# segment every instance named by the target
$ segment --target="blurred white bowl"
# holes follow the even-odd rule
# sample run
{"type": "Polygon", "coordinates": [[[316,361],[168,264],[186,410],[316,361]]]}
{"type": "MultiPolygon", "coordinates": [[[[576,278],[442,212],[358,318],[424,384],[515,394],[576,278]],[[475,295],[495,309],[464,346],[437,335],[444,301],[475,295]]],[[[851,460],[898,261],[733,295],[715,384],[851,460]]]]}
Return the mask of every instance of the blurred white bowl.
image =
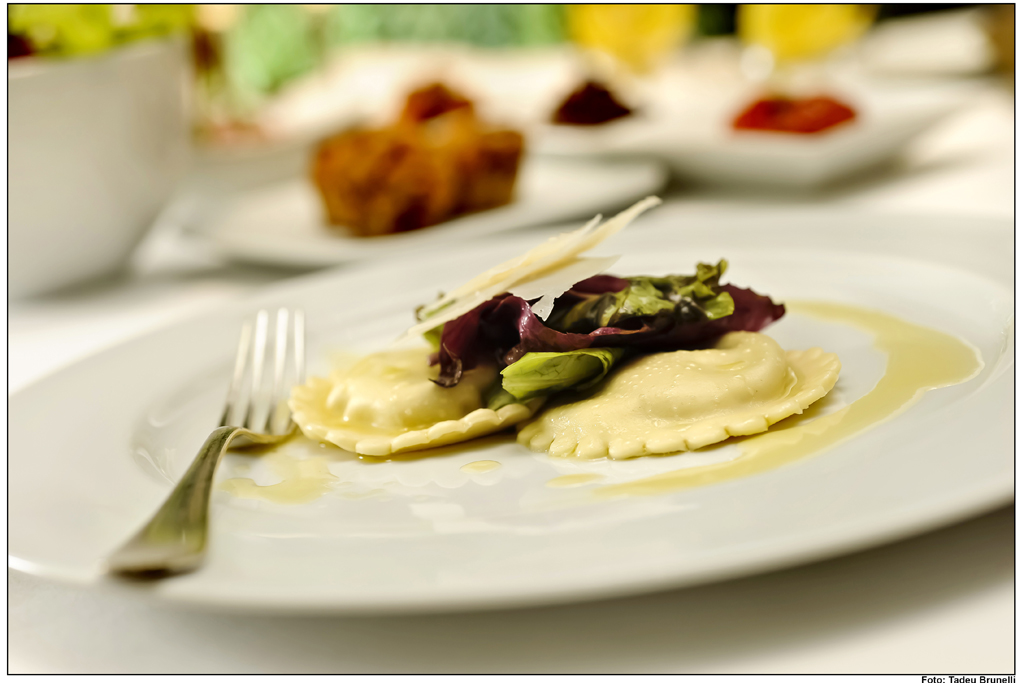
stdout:
{"type": "Polygon", "coordinates": [[[857,120],[817,134],[801,135],[763,131],[733,131],[725,125],[704,139],[677,144],[664,143],[656,150],[654,144],[647,147],[661,156],[677,175],[689,181],[718,185],[768,188],[782,190],[813,190],[882,166],[896,158],[912,140],[955,109],[955,103],[945,103],[928,108],[907,111],[867,112],[860,106],[857,120]]]}
{"type": "Polygon", "coordinates": [[[8,177],[9,297],[20,297],[51,290],[111,272],[124,263],[171,194],[187,160],[189,135],[184,99],[187,71],[185,43],[177,39],[138,43],[97,57],[60,60],[29,58],[8,61],[8,177]]]}

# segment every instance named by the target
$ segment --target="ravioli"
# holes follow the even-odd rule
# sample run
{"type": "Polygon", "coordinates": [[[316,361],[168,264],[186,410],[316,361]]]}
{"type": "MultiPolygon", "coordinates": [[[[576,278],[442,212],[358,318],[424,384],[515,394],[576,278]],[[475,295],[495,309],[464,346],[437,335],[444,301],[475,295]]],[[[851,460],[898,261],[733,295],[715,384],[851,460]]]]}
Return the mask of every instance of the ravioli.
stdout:
{"type": "Polygon", "coordinates": [[[828,393],[835,384],[841,366],[837,356],[817,348],[786,352],[771,338],[760,333],[735,332],[724,335],[712,349],[658,353],[640,356],[619,366],[599,387],[584,397],[567,391],[521,428],[517,440],[530,448],[561,457],[624,459],[644,455],[661,455],[700,448],[731,437],[758,433],[784,418],[797,414],[828,393]]]}
{"type": "Polygon", "coordinates": [[[497,369],[492,366],[482,366],[466,371],[457,387],[443,388],[431,381],[438,376],[438,368],[429,366],[430,349],[423,348],[384,351],[366,356],[349,367],[333,372],[329,378],[315,377],[294,388],[289,404],[295,422],[308,438],[332,443],[346,450],[365,455],[380,456],[450,444],[471,439],[501,430],[530,417],[542,403],[542,399],[504,406],[496,411],[486,408],[485,392],[499,379],[497,369]]]}

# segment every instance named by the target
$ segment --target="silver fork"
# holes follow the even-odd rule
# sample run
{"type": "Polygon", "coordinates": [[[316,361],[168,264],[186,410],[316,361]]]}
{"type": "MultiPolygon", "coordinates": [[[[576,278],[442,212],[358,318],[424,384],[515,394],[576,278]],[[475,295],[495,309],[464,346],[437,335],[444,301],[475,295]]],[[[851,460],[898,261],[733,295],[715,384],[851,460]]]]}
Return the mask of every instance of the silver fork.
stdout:
{"type": "Polygon", "coordinates": [[[269,314],[265,309],[258,312],[253,323],[249,320],[243,325],[235,360],[233,375],[219,427],[211,433],[184,476],[161,507],[141,530],[106,560],[106,570],[111,573],[136,578],[157,578],[196,569],[203,562],[207,539],[209,501],[215,470],[224,452],[230,447],[261,446],[277,444],[290,436],[296,428],[285,400],[292,385],[304,381],[305,324],[303,311],[277,310],[273,342],[273,384],[268,395],[263,386],[269,331],[269,314]],[[293,382],[286,382],[290,369],[294,373],[293,382]],[[251,377],[246,391],[247,366],[251,377]]]}

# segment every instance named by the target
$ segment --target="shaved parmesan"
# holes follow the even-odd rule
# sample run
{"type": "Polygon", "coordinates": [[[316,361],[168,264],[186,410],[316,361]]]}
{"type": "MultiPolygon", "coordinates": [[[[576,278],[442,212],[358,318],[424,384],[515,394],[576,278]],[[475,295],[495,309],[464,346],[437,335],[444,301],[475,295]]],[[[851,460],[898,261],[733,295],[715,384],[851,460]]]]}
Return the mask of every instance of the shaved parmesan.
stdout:
{"type": "Polygon", "coordinates": [[[532,272],[530,266],[539,261],[543,261],[552,257],[562,256],[586,236],[594,231],[601,221],[600,213],[578,230],[553,237],[528,252],[489,269],[463,285],[449,292],[432,304],[428,304],[424,309],[424,315],[429,315],[454,301],[478,294],[482,291],[492,287],[496,284],[518,278],[522,279],[524,273],[532,272]]]}
{"type": "Polygon", "coordinates": [[[512,294],[526,300],[540,299],[531,306],[531,311],[545,321],[552,311],[555,299],[570,289],[576,283],[603,272],[619,260],[619,256],[596,258],[575,258],[556,269],[545,274],[540,274],[534,279],[517,284],[508,291],[512,294]]]}
{"type": "Polygon", "coordinates": [[[551,276],[554,272],[579,261],[577,256],[620,231],[646,210],[661,203],[659,198],[652,196],[644,199],[602,224],[599,215],[578,230],[552,238],[524,254],[492,268],[452,291],[424,308],[422,314],[428,318],[410,328],[395,342],[406,341],[457,318],[494,297],[537,279],[551,276]]]}

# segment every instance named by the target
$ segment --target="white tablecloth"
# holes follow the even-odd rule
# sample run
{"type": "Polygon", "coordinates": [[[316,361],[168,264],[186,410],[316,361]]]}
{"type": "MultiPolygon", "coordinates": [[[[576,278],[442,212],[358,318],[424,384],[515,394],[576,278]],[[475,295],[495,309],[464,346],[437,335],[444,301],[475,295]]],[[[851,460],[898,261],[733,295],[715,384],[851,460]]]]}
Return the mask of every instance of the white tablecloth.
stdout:
{"type": "MultiPolygon", "coordinates": [[[[1014,670],[1013,511],[1007,508],[960,525],[867,552],[771,574],[649,596],[572,606],[475,614],[401,618],[280,618],[209,614],[141,603],[127,596],[95,593],[9,572],[9,672],[515,672],[538,671],[637,672],[785,672],[994,673],[1014,670]]],[[[103,347],[219,304],[291,275],[287,272],[227,264],[168,229],[155,231],[141,248],[131,272],[72,292],[9,305],[9,392],[103,347]]],[[[1014,126],[1012,93],[994,84],[969,108],[936,128],[910,150],[900,171],[806,200],[828,205],[900,212],[1013,218],[1014,126]]],[[[672,201],[727,202],[737,198],[711,192],[698,193],[676,190],[672,201]]]]}

